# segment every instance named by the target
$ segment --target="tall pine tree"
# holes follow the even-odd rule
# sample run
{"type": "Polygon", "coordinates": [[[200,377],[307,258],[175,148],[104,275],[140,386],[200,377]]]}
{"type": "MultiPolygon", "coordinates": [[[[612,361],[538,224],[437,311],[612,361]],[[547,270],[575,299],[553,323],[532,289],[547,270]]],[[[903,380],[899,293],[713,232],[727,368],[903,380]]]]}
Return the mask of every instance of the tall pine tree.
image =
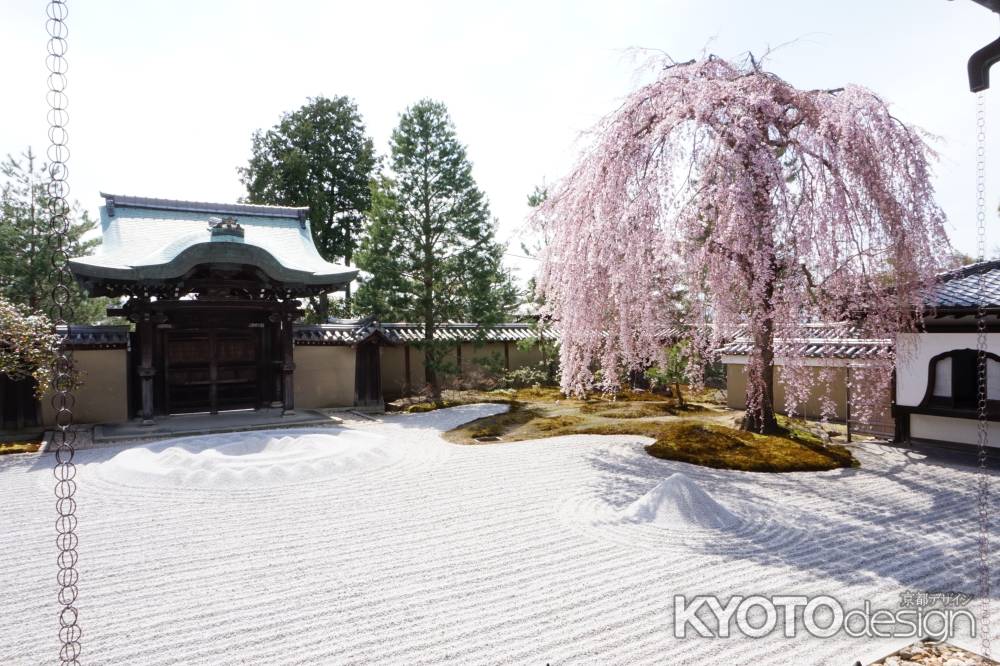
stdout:
{"type": "MultiPolygon", "coordinates": [[[[51,175],[46,165],[38,165],[30,147],[18,160],[9,155],[0,166],[0,288],[0,296],[14,303],[24,305],[31,313],[41,312],[54,319],[51,291],[56,285],[57,274],[52,269],[55,252],[51,237],[53,229],[49,212],[50,201],[48,192],[51,175]]],[[[63,245],[71,258],[90,254],[99,242],[97,238],[83,239],[97,224],[75,203],[71,210],[73,221],[63,245]]],[[[89,299],[74,282],[69,285],[72,323],[92,324],[106,319],[105,310],[109,300],[103,298],[89,299]]]]}
{"type": "MultiPolygon", "coordinates": [[[[351,263],[364,227],[366,214],[371,204],[370,180],[376,164],[373,140],[368,136],[355,102],[345,95],[332,98],[319,97],[310,99],[300,109],[283,115],[279,122],[269,130],[255,132],[248,166],[239,170],[242,181],[247,189],[247,203],[309,207],[310,224],[315,243],[321,255],[329,261],[351,263]]],[[[329,313],[329,300],[325,293],[311,303],[318,320],[324,321],[329,313]]]]}
{"type": "Polygon", "coordinates": [[[488,326],[507,316],[517,303],[517,291],[501,263],[505,247],[494,240],[495,226],[484,194],[476,185],[464,146],[459,141],[444,103],[424,99],[405,110],[390,140],[390,174],[374,182],[370,232],[358,252],[358,265],[370,274],[358,291],[356,302],[359,311],[368,312],[383,320],[405,320],[424,325],[425,378],[435,400],[440,400],[443,357],[452,344],[434,340],[438,324],[449,321],[471,321],[488,326]]]}

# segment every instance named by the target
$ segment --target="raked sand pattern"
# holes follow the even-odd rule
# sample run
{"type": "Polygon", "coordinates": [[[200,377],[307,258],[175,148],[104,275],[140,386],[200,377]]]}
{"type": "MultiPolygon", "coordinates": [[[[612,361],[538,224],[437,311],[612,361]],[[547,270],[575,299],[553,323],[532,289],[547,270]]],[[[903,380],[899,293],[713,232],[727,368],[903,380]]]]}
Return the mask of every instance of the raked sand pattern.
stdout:
{"type": "MultiPolygon", "coordinates": [[[[848,607],[897,607],[901,591],[975,591],[976,522],[974,469],[930,463],[898,450],[869,444],[858,453],[863,469],[780,475],[726,472],[650,458],[642,451],[643,438],[586,436],[473,447],[450,445],[439,438],[440,431],[504,408],[486,404],[313,432],[287,431],[194,438],[138,447],[91,450],[79,454],[80,604],[85,664],[840,664],[870,661],[911,641],[795,637],[709,639],[672,637],[673,595],[831,594],[848,607]]],[[[0,664],[50,664],[57,653],[52,479],[47,457],[0,457],[0,664]]],[[[976,639],[960,638],[954,642],[975,650],[976,639]]]]}

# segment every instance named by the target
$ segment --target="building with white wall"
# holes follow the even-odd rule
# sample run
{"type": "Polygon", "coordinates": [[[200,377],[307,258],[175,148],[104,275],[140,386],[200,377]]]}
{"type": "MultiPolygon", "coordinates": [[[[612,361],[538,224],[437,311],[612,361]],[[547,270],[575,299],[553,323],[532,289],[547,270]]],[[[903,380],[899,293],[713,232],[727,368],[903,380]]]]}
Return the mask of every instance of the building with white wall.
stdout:
{"type": "Polygon", "coordinates": [[[977,312],[981,283],[985,307],[985,333],[987,357],[987,406],[989,446],[1000,447],[1000,311],[1000,260],[967,266],[943,275],[939,284],[929,299],[922,333],[899,333],[896,342],[896,386],[894,412],[896,423],[895,439],[899,442],[942,444],[948,446],[976,445],[978,441],[977,312]]]}
{"type": "MultiPolygon", "coordinates": [[[[786,338],[780,337],[775,340],[774,406],[778,413],[787,413],[786,366],[790,361],[814,375],[814,380],[806,400],[795,406],[796,416],[817,420],[824,418],[834,421],[848,423],[854,431],[888,438],[893,435],[894,427],[890,411],[891,396],[887,391],[864,419],[859,418],[859,409],[852,410],[852,370],[870,367],[873,360],[883,357],[894,342],[890,339],[874,339],[862,337],[856,326],[850,322],[804,324],[800,329],[801,337],[786,338]]],[[[731,409],[742,410],[746,408],[746,368],[754,345],[749,337],[741,334],[718,350],[726,370],[727,404],[731,409]]]]}

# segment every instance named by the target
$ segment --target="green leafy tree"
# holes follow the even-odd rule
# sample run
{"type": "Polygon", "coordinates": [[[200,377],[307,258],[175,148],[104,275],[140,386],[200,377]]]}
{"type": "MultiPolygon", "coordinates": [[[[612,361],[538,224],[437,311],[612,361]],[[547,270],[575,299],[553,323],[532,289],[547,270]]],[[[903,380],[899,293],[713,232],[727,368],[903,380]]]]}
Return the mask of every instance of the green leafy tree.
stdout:
{"type": "MultiPolygon", "coordinates": [[[[25,306],[32,312],[40,312],[55,319],[54,307],[51,301],[51,292],[58,277],[53,269],[55,249],[52,243],[52,223],[48,213],[50,202],[48,191],[51,175],[46,165],[38,163],[30,148],[17,159],[9,155],[0,167],[0,294],[9,301],[25,306]]],[[[96,228],[96,223],[75,203],[71,208],[72,224],[64,245],[69,257],[88,255],[99,242],[97,238],[83,239],[87,234],[96,228]]],[[[103,298],[89,299],[75,282],[69,285],[72,323],[96,323],[105,319],[105,311],[108,301],[103,298]]]]}
{"type": "MultiPolygon", "coordinates": [[[[291,206],[308,206],[311,229],[317,249],[326,260],[351,264],[366,223],[366,215],[371,205],[370,181],[376,165],[373,140],[368,136],[355,102],[345,95],[332,98],[318,97],[309,99],[300,109],[283,115],[278,123],[269,130],[259,130],[253,134],[251,156],[247,167],[238,169],[247,193],[246,201],[250,203],[291,206]]],[[[310,300],[317,319],[324,321],[330,313],[329,296],[325,294],[310,300]]],[[[344,308],[350,309],[350,291],[345,296],[344,308]]]]}
{"type": "Polygon", "coordinates": [[[665,350],[660,363],[645,372],[646,377],[653,382],[654,387],[661,386],[670,387],[679,409],[685,407],[682,389],[682,383],[687,382],[687,375],[689,344],[684,341],[670,346],[665,350]]]}
{"type": "Polygon", "coordinates": [[[434,340],[436,327],[442,322],[462,320],[490,325],[509,315],[519,299],[510,276],[502,267],[503,245],[494,241],[495,227],[485,195],[477,188],[465,148],[458,140],[445,104],[425,99],[406,109],[390,140],[391,176],[382,176],[373,183],[371,226],[358,254],[358,263],[369,275],[357,292],[356,306],[360,309],[384,320],[396,319],[422,323],[424,328],[425,376],[434,398],[439,401],[444,353],[452,344],[434,340]]]}
{"type": "MultiPolygon", "coordinates": [[[[532,223],[538,235],[529,241],[521,240],[520,245],[522,251],[527,258],[538,259],[549,243],[550,238],[548,222],[537,210],[532,217],[532,223]]],[[[525,305],[529,306],[532,310],[539,310],[544,303],[543,299],[537,294],[536,279],[533,275],[529,280],[525,291],[526,299],[525,305]]],[[[548,187],[536,185],[533,190],[527,197],[527,203],[530,208],[537,209],[548,199],[549,194],[548,187]]]]}
{"type": "MultiPolygon", "coordinates": [[[[543,314],[545,299],[537,292],[535,276],[529,279],[525,294],[524,308],[532,323],[532,336],[519,342],[517,346],[523,350],[538,350],[542,356],[539,365],[544,377],[544,383],[550,385],[555,382],[558,374],[558,365],[559,350],[555,336],[551,336],[552,326],[548,317],[543,314]]],[[[526,257],[539,258],[548,245],[550,240],[549,226],[543,216],[536,212],[533,216],[532,220],[537,236],[529,241],[522,240],[520,246],[526,257]]],[[[527,197],[527,205],[536,210],[549,198],[548,186],[536,186],[527,197]]]]}
{"type": "Polygon", "coordinates": [[[546,385],[552,385],[556,383],[559,369],[559,350],[556,336],[552,335],[551,323],[545,318],[537,317],[532,322],[530,337],[523,339],[517,343],[517,347],[523,351],[537,350],[541,357],[538,364],[538,368],[544,378],[542,382],[546,385]]]}

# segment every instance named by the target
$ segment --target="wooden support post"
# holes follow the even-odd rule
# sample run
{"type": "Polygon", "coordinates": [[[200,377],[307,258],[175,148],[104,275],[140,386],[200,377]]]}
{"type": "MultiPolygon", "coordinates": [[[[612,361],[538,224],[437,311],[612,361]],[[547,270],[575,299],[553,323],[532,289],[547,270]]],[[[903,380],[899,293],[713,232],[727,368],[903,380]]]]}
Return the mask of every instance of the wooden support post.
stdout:
{"type": "Polygon", "coordinates": [[[505,368],[508,372],[510,369],[510,356],[509,341],[504,341],[503,344],[504,348],[504,352],[505,368]]]}
{"type": "Polygon", "coordinates": [[[141,382],[141,416],[143,425],[154,425],[154,388],[153,383],[156,372],[153,360],[153,349],[154,323],[151,315],[148,311],[142,313],[138,323],[140,350],[140,365],[137,372],[141,382]]]}
{"type": "Polygon", "coordinates": [[[218,413],[218,366],[217,347],[218,343],[217,338],[217,331],[211,330],[209,333],[209,350],[210,354],[209,361],[209,396],[210,414],[214,415],[218,413]]]}
{"type": "Polygon", "coordinates": [[[894,432],[893,439],[894,443],[901,443],[908,442],[909,438],[909,420],[910,418],[908,413],[900,413],[896,403],[896,370],[893,366],[890,389],[891,393],[890,404],[889,409],[891,418],[893,419],[893,428],[894,432]]]}
{"type": "Polygon", "coordinates": [[[295,364],[293,358],[293,326],[294,314],[288,312],[281,322],[282,334],[283,361],[282,365],[283,387],[283,408],[282,415],[294,414],[294,376],[295,364]]]}
{"type": "Polygon", "coordinates": [[[405,376],[404,393],[407,397],[412,394],[411,365],[410,350],[409,343],[404,343],[404,358],[405,376]]]}
{"type": "Polygon", "coordinates": [[[284,404],[282,397],[283,389],[283,375],[281,371],[282,362],[280,358],[283,353],[281,338],[281,318],[279,312],[272,312],[268,315],[265,333],[268,369],[267,378],[271,384],[271,401],[269,406],[274,409],[283,408],[284,404]]]}
{"type": "Polygon", "coordinates": [[[845,390],[846,394],[845,399],[845,406],[847,431],[846,438],[848,443],[852,443],[851,414],[851,401],[850,378],[850,366],[848,363],[845,367],[846,378],[845,376],[845,390]]]}

